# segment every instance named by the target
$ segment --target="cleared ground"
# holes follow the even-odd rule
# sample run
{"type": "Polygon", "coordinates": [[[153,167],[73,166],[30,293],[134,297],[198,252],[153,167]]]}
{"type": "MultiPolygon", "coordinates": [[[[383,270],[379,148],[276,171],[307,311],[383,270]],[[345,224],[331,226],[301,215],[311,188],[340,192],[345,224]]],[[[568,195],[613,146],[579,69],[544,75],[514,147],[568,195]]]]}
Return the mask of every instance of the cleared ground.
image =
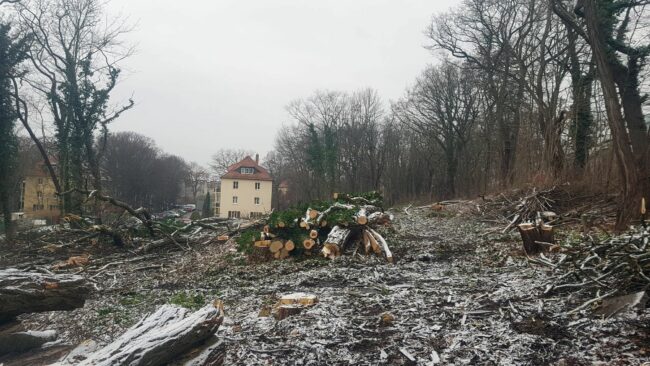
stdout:
{"type": "MultiPolygon", "coordinates": [[[[650,318],[647,310],[641,315],[629,314],[606,320],[591,317],[588,312],[567,316],[566,312],[576,307],[580,301],[564,294],[547,297],[540,295],[551,274],[544,268],[530,266],[521,252],[518,239],[515,235],[486,234],[490,229],[471,218],[448,213],[433,215],[427,210],[411,210],[409,215],[397,210],[392,234],[386,235],[398,261],[392,265],[379,258],[350,254],[333,261],[314,259],[289,260],[250,265],[228,244],[207,243],[187,252],[158,253],[144,257],[119,252],[96,258],[81,274],[93,281],[98,289],[83,309],[24,316],[24,321],[34,329],[58,329],[65,343],[76,344],[87,338],[106,343],[159,305],[170,302],[196,308],[217,297],[225,301],[227,318],[217,334],[227,353],[226,364],[251,365],[280,365],[289,364],[320,365],[409,364],[409,355],[415,358],[417,364],[432,364],[439,359],[442,364],[554,364],[572,365],[609,364],[637,364],[650,361],[650,318]],[[271,317],[259,317],[260,310],[275,303],[279,295],[293,292],[308,292],[319,296],[319,303],[297,315],[278,321],[271,317]]],[[[25,357],[6,364],[25,364],[25,357]]],[[[61,344],[60,351],[64,352],[69,348],[61,344]]]]}

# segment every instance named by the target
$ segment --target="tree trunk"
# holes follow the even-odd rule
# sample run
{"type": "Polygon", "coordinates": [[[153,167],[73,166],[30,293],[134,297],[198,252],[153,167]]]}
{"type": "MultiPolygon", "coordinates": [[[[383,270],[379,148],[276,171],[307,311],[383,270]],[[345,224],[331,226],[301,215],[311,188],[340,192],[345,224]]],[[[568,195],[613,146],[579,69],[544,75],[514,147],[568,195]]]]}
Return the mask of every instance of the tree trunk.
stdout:
{"type": "Polygon", "coordinates": [[[82,360],[67,360],[60,365],[71,364],[79,366],[109,366],[114,365],[147,366],[164,365],[182,355],[194,346],[212,336],[223,322],[224,314],[220,306],[210,304],[192,314],[186,309],[170,305],[164,305],[152,314],[142,319],[114,341],[101,349],[88,355],[82,360]]]}
{"type": "Polygon", "coordinates": [[[599,9],[596,0],[585,0],[584,5],[584,14],[591,46],[594,56],[602,89],[613,142],[613,146],[617,159],[621,179],[623,199],[618,211],[616,228],[620,230],[625,229],[638,210],[641,194],[641,190],[639,186],[639,177],[630,139],[621,110],[621,106],[614,81],[614,70],[612,63],[618,62],[615,55],[607,50],[605,40],[601,31],[602,22],[599,13],[603,9],[599,9]]]}
{"type": "Polygon", "coordinates": [[[83,306],[90,290],[86,285],[85,281],[81,276],[63,274],[51,275],[32,272],[25,272],[15,269],[0,270],[0,322],[6,321],[20,314],[60,310],[69,310],[83,306]]]}

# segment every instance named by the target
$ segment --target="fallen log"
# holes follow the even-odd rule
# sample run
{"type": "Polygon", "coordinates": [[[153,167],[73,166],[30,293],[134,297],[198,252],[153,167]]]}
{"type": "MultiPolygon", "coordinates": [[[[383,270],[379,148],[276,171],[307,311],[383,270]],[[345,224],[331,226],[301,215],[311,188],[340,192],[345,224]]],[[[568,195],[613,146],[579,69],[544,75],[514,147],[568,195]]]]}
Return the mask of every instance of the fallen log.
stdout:
{"type": "Polygon", "coordinates": [[[124,365],[135,366],[151,366],[165,364],[189,351],[192,347],[212,336],[221,324],[224,317],[222,304],[209,304],[196,312],[191,313],[186,309],[170,305],[164,305],[152,314],[142,319],[114,341],[106,346],[87,355],[85,359],[68,360],[66,361],[79,366],[91,365],[96,366],[124,365]]]}
{"type": "Polygon", "coordinates": [[[28,313],[61,310],[71,310],[83,306],[90,290],[82,276],[63,274],[46,274],[34,272],[26,272],[15,269],[0,270],[0,323],[13,318],[18,315],[28,313]]]}
{"type": "Polygon", "coordinates": [[[371,237],[374,237],[384,253],[386,259],[389,263],[393,263],[393,257],[392,253],[389,248],[387,243],[383,237],[378,233],[372,229],[368,228],[368,230],[371,235],[371,237]]]}
{"type": "Polygon", "coordinates": [[[341,252],[344,248],[344,246],[351,233],[351,229],[344,228],[337,225],[333,227],[326,240],[325,240],[323,248],[321,253],[322,253],[324,257],[332,259],[340,256],[341,252]]]}

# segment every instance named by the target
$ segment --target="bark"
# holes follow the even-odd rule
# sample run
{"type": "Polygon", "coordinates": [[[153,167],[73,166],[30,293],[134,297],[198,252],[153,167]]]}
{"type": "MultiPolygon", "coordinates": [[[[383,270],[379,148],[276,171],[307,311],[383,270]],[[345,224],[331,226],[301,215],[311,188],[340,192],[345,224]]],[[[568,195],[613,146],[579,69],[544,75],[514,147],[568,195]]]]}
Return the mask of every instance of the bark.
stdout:
{"type": "Polygon", "coordinates": [[[106,346],[90,354],[83,360],[70,360],[79,366],[105,366],[118,365],[141,366],[152,366],[166,364],[187,352],[194,346],[206,340],[214,334],[223,321],[224,313],[220,306],[210,304],[192,314],[186,309],[170,305],[164,305],[152,314],[142,319],[114,341],[106,346]]]}
{"type": "Polygon", "coordinates": [[[70,310],[83,306],[89,293],[89,288],[83,278],[79,276],[63,274],[51,275],[33,272],[25,272],[15,269],[0,270],[0,322],[11,319],[20,314],[61,310],[70,310]]]}
{"type": "MultiPolygon", "coordinates": [[[[617,91],[614,75],[616,71],[614,66],[618,61],[615,55],[607,49],[606,42],[602,29],[601,8],[600,10],[595,0],[582,1],[589,40],[593,53],[603,94],[615,152],[621,178],[623,199],[617,217],[617,229],[621,230],[625,228],[638,211],[638,205],[640,201],[642,190],[639,183],[643,177],[639,173],[645,174],[644,170],[638,171],[639,167],[632,150],[632,142],[626,128],[626,123],[621,110],[621,105],[617,91]]],[[[633,101],[625,100],[629,104],[633,101]]]]}

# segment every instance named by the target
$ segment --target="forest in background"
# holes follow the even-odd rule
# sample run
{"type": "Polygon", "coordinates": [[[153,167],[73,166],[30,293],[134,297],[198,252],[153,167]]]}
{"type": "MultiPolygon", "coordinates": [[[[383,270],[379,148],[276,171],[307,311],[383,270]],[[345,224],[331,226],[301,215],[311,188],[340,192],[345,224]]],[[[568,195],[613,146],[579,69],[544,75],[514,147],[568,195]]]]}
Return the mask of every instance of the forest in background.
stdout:
{"type": "Polygon", "coordinates": [[[542,186],[569,182],[583,191],[621,194],[617,225],[621,228],[638,216],[641,199],[650,193],[648,166],[648,121],[645,116],[647,93],[648,22],[645,1],[487,0],[464,0],[461,5],[446,13],[434,15],[426,31],[432,56],[431,64],[414,81],[403,97],[386,105],[376,91],[369,89],[352,92],[318,91],[311,96],[291,103],[287,109],[293,121],[277,134],[275,150],[267,157],[267,163],[276,176],[287,177],[295,201],[324,197],[332,192],[381,190],[390,204],[420,199],[435,200],[484,195],[508,188],[529,185],[542,186]]]}
{"type": "MultiPolygon", "coordinates": [[[[334,192],[382,191],[389,205],[414,200],[439,200],[463,196],[475,196],[529,184],[541,186],[569,182],[585,190],[621,194],[618,223],[620,229],[639,216],[639,203],[650,191],[648,160],[650,138],[645,114],[648,43],[646,1],[583,0],[576,2],[559,0],[466,0],[446,13],[434,15],[426,31],[432,61],[399,100],[387,102],[372,88],[355,91],[321,91],[289,103],[287,110],[292,121],[277,133],[275,149],[263,161],[277,181],[290,184],[287,204],[328,197],[334,192]]],[[[134,50],[122,40],[130,25],[106,15],[102,2],[95,0],[0,0],[5,16],[0,35],[0,199],[6,227],[11,228],[10,216],[16,196],[16,172],[20,170],[18,125],[28,135],[57,189],[63,214],[94,215],[99,206],[87,204],[88,192],[98,192],[94,198],[112,195],[133,205],[156,209],[172,199],[175,181],[193,169],[200,179],[206,179],[207,170],[161,152],[150,139],[132,133],[111,134],[111,124],[135,105],[133,100],[119,106],[110,102],[111,93],[120,79],[120,66],[134,50]],[[54,132],[46,136],[34,127],[43,122],[54,132]],[[152,187],[168,178],[168,187],[152,187]],[[144,158],[134,163],[131,153],[144,158]],[[149,165],[124,166],[147,161],[149,165]]],[[[245,151],[222,150],[215,157],[215,173],[227,165],[223,160],[239,158],[245,151]]]]}

